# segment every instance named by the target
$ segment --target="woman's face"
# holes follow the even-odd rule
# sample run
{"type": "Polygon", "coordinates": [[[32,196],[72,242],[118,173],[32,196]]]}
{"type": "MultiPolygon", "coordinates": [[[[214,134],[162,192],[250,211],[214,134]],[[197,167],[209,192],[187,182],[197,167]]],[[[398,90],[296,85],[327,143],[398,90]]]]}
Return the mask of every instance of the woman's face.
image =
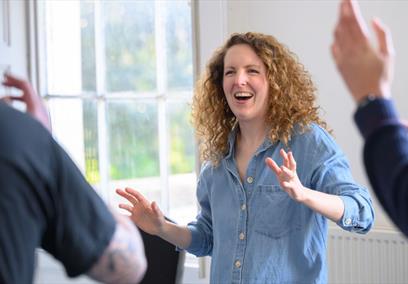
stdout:
{"type": "Polygon", "coordinates": [[[248,44],[239,44],[231,47],[226,53],[224,60],[223,89],[229,106],[232,111],[240,123],[247,122],[264,122],[267,108],[269,89],[269,84],[266,75],[266,67],[262,61],[248,44]]]}

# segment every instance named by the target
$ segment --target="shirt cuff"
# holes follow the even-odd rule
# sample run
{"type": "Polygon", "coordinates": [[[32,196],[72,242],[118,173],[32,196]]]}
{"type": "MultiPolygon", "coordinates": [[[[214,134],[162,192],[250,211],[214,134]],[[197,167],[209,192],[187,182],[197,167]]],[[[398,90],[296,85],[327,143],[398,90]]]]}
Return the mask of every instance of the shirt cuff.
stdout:
{"type": "Polygon", "coordinates": [[[197,226],[190,224],[188,224],[187,227],[190,230],[191,234],[191,241],[190,246],[185,249],[190,253],[195,254],[199,253],[202,249],[203,245],[202,234],[197,226]]]}
{"type": "Polygon", "coordinates": [[[371,225],[367,226],[363,220],[362,223],[359,219],[361,218],[358,206],[356,206],[355,201],[352,197],[348,196],[339,196],[342,200],[344,204],[344,213],[342,217],[337,223],[340,227],[347,231],[353,232],[364,233],[368,232],[371,227],[371,225]]]}
{"type": "Polygon", "coordinates": [[[373,100],[361,107],[359,107],[354,115],[354,119],[357,125],[362,136],[366,139],[377,129],[383,126],[393,124],[400,124],[397,111],[394,104],[392,100],[388,99],[380,98],[373,100]]]}

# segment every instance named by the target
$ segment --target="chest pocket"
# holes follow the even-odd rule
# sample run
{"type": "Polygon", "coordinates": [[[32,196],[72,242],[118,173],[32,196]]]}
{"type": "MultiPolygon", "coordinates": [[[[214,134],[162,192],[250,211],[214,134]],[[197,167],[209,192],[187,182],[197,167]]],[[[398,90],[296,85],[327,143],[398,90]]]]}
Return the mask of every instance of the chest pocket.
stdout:
{"type": "Polygon", "coordinates": [[[287,193],[278,185],[260,185],[256,193],[254,200],[253,207],[256,212],[255,215],[255,224],[254,228],[255,232],[276,239],[284,237],[292,232],[300,230],[301,226],[301,205],[291,199],[287,193]]]}

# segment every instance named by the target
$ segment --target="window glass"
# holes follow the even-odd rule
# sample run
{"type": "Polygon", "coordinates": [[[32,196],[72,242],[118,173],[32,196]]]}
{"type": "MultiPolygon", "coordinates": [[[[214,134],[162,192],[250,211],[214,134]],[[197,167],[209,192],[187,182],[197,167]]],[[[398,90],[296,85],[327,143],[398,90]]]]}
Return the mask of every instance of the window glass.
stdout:
{"type": "Polygon", "coordinates": [[[80,21],[81,33],[81,59],[82,89],[83,91],[94,92],[96,91],[96,65],[95,42],[95,6],[93,1],[81,1],[80,8],[80,13],[81,17],[80,21]]]}
{"type": "Polygon", "coordinates": [[[103,1],[104,21],[105,50],[106,70],[106,86],[108,92],[135,91],[151,91],[156,89],[156,70],[154,22],[154,1],[103,1]]]}
{"type": "Polygon", "coordinates": [[[191,29],[192,25],[190,7],[186,1],[174,1],[170,2],[166,2],[167,20],[166,24],[167,46],[167,56],[168,60],[167,64],[168,70],[168,87],[170,90],[179,89],[192,89],[193,81],[192,47],[192,33],[191,29]]]}
{"type": "Polygon", "coordinates": [[[113,180],[127,179],[140,177],[159,176],[158,132],[157,123],[157,108],[155,103],[151,103],[138,101],[113,101],[108,103],[107,108],[109,147],[110,169],[110,178],[113,180]]]}
{"type": "Polygon", "coordinates": [[[83,100],[83,109],[82,113],[83,117],[83,134],[84,140],[85,162],[85,174],[88,181],[95,186],[99,184],[100,180],[99,158],[98,143],[99,143],[98,136],[97,106],[96,101],[91,99],[86,99],[88,100],[83,100]]]}
{"type": "Polygon", "coordinates": [[[195,164],[195,147],[192,125],[189,123],[190,119],[190,106],[186,102],[182,103],[178,102],[172,102],[168,104],[168,129],[170,145],[169,155],[170,173],[169,183],[170,199],[170,216],[179,222],[185,224],[190,221],[195,214],[197,206],[195,194],[196,183],[195,164]]]}

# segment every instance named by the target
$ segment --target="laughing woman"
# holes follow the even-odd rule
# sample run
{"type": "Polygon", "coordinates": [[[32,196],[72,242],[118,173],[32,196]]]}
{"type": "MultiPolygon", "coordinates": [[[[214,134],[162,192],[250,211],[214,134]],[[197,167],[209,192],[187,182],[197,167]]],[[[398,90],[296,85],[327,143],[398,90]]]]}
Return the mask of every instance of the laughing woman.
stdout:
{"type": "Polygon", "coordinates": [[[346,230],[365,234],[371,227],[374,219],[372,203],[368,191],[353,180],[347,160],[328,132],[324,122],[319,118],[318,108],[315,104],[315,88],[308,73],[293,54],[272,36],[256,33],[232,34],[222,48],[215,52],[207,67],[207,71],[199,82],[194,96],[192,114],[203,163],[197,188],[197,196],[201,209],[195,221],[185,226],[176,225],[166,221],[156,203],[147,201],[138,191],[129,188],[116,191],[132,203],[119,205],[130,212],[136,225],[150,234],[157,235],[197,256],[212,255],[211,270],[211,283],[327,283],[326,243],[327,239],[327,218],[346,230]]]}

